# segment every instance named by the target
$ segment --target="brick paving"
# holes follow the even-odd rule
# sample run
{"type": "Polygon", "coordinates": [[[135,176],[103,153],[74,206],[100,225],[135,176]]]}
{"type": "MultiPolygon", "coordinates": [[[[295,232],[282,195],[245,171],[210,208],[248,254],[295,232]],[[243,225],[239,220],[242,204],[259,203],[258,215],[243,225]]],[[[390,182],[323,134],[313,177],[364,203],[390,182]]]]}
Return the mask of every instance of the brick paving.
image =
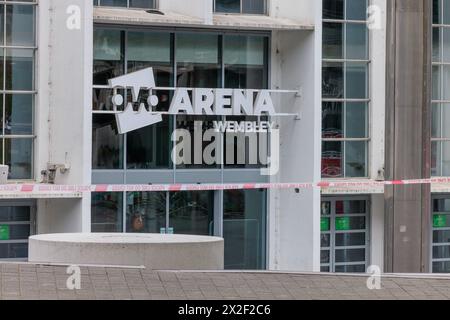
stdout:
{"type": "Polygon", "coordinates": [[[109,300],[113,299],[156,300],[239,300],[243,299],[258,300],[325,300],[329,299],[348,300],[385,300],[450,299],[450,276],[383,276],[381,290],[369,290],[366,285],[367,277],[346,275],[280,273],[222,272],[184,272],[154,271],[139,269],[99,267],[81,267],[81,290],[67,290],[66,282],[68,277],[65,266],[53,266],[5,263],[0,265],[0,300],[20,299],[31,300],[43,299],[48,300],[90,300],[94,299],[109,300]]]}

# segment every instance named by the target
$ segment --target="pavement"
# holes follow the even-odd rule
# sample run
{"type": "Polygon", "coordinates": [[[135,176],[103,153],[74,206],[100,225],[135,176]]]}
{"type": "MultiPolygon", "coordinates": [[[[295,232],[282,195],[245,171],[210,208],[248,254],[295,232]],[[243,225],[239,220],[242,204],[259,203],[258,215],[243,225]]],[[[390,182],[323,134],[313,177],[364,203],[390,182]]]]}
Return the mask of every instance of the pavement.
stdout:
{"type": "Polygon", "coordinates": [[[111,267],[81,267],[81,290],[71,290],[67,289],[67,266],[55,266],[20,263],[0,263],[0,300],[130,300],[299,300],[424,300],[450,300],[450,275],[407,275],[403,276],[393,275],[381,276],[381,290],[368,290],[367,285],[368,276],[362,275],[287,273],[265,272],[226,272],[152,271],[139,268],[111,267]]]}

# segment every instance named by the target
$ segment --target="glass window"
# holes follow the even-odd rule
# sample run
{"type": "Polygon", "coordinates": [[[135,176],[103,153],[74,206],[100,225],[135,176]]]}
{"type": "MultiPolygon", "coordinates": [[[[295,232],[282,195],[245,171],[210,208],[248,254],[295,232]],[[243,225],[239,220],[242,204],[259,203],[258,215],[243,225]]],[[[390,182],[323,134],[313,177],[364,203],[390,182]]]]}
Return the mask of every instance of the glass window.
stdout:
{"type": "Polygon", "coordinates": [[[266,264],[266,221],[267,217],[266,198],[266,191],[252,190],[232,190],[224,192],[224,210],[223,231],[225,242],[225,268],[237,270],[251,270],[264,269],[266,264]]]}
{"type": "Polygon", "coordinates": [[[447,124],[449,120],[450,112],[450,103],[446,103],[450,98],[450,91],[448,87],[450,84],[450,67],[448,64],[450,60],[450,24],[450,6],[448,0],[433,0],[433,42],[432,91],[432,157],[431,172],[432,176],[450,176],[450,136],[450,128],[447,124]]]}
{"type": "Polygon", "coordinates": [[[23,259],[28,258],[28,238],[34,234],[34,209],[32,204],[27,204],[27,203],[11,205],[7,203],[2,203],[0,206],[0,260],[23,259]]]}
{"type": "Polygon", "coordinates": [[[338,272],[365,273],[368,266],[368,234],[369,226],[368,199],[364,198],[348,198],[344,199],[336,198],[322,199],[321,234],[321,270],[324,272],[338,272]]]}
{"type": "MultiPolygon", "coordinates": [[[[173,86],[172,37],[170,33],[144,32],[131,31],[127,33],[127,44],[126,48],[127,56],[127,69],[128,73],[152,67],[155,79],[156,85],[162,87],[173,86]]],[[[170,162],[171,143],[170,136],[171,121],[169,116],[163,116],[163,122],[155,125],[137,130],[127,134],[127,169],[146,169],[169,168],[170,162]]],[[[158,96],[159,102],[157,109],[160,111],[166,111],[169,109],[171,92],[163,90],[158,90],[151,93],[158,96]]],[[[144,103],[147,109],[149,109],[147,101],[149,91],[141,91],[141,95],[138,103],[144,103]]]]}
{"type": "MultiPolygon", "coordinates": [[[[147,68],[152,67],[157,87],[184,87],[262,89],[268,87],[268,49],[269,37],[264,35],[224,34],[210,32],[200,33],[145,31],[132,29],[124,30],[113,28],[96,28],[94,32],[94,84],[93,93],[94,127],[94,148],[102,147],[102,150],[93,150],[94,169],[118,169],[137,170],[168,169],[174,167],[170,156],[173,150],[172,146],[179,143],[171,140],[172,133],[175,128],[194,132],[196,120],[202,121],[202,134],[213,127],[212,121],[224,120],[220,117],[192,117],[163,115],[163,122],[125,134],[121,137],[117,136],[117,128],[112,124],[114,112],[121,111],[130,102],[136,111],[142,102],[149,111],[147,99],[150,94],[149,90],[141,90],[137,102],[132,102],[130,89],[109,89],[104,87],[111,78],[147,68]],[[112,98],[115,93],[124,96],[126,102],[120,106],[112,104],[112,98]],[[121,154],[115,154],[127,150],[124,160],[121,154]],[[127,144],[124,150],[121,143],[127,144]],[[109,119],[104,113],[109,113],[109,119]]],[[[224,141],[222,132],[212,136],[206,135],[201,149],[210,154],[212,159],[194,159],[192,152],[185,160],[177,169],[209,168],[217,169],[221,167],[224,151],[220,141],[224,141]]],[[[262,132],[257,139],[258,160],[255,165],[248,153],[253,146],[250,141],[244,142],[246,151],[244,163],[233,162],[233,166],[259,168],[267,163],[268,134],[262,132]]],[[[159,102],[156,111],[168,111],[173,94],[171,90],[153,90],[152,94],[158,96],[159,102]]],[[[243,117],[229,117],[228,120],[245,121],[250,119],[243,117]]],[[[192,151],[197,145],[192,138],[190,142],[192,151]]],[[[261,121],[267,121],[262,116],[261,121]]],[[[234,150],[238,148],[237,141],[234,150]]]]}
{"type": "Polygon", "coordinates": [[[119,30],[109,29],[104,29],[94,28],[94,73],[93,77],[94,85],[106,85],[109,79],[122,75],[124,72],[124,65],[122,47],[123,32],[119,30]]]}
{"type": "Polygon", "coordinates": [[[436,196],[432,201],[433,206],[432,225],[432,234],[433,238],[432,251],[432,271],[435,273],[450,273],[450,198],[443,196],[436,196]]]}
{"type": "Polygon", "coordinates": [[[267,14],[267,0],[215,0],[215,5],[214,10],[218,13],[253,14],[267,14]]]}
{"type": "Polygon", "coordinates": [[[219,37],[216,35],[202,34],[177,34],[176,39],[177,82],[177,87],[217,88],[220,87],[221,67],[219,60],[219,37]]]}
{"type": "Polygon", "coordinates": [[[178,192],[170,194],[170,205],[169,228],[172,228],[175,234],[202,235],[213,235],[214,207],[214,192],[210,191],[201,191],[197,192],[178,192]]]}
{"type": "Polygon", "coordinates": [[[92,147],[93,149],[93,169],[123,169],[123,137],[118,134],[115,117],[113,115],[93,114],[93,133],[92,131],[93,139],[92,147]]]}
{"type": "Polygon", "coordinates": [[[94,5],[97,6],[121,7],[148,9],[154,9],[156,6],[156,0],[93,0],[94,5]]]}
{"type": "Polygon", "coordinates": [[[224,38],[224,46],[223,57],[225,69],[225,88],[231,88],[264,89],[268,87],[267,60],[268,44],[268,37],[227,35],[224,38]]]}
{"type": "Polygon", "coordinates": [[[369,73],[368,30],[365,22],[367,1],[342,0],[338,1],[323,0],[323,56],[322,79],[322,95],[323,99],[322,110],[322,178],[348,178],[367,177],[368,160],[369,126],[369,73]]]}
{"type": "Polygon", "coordinates": [[[160,233],[162,228],[166,228],[166,192],[132,192],[127,193],[126,204],[127,208],[126,215],[126,231],[132,233],[160,233]]]}
{"type": "Polygon", "coordinates": [[[91,232],[103,232],[108,233],[123,232],[123,193],[92,193],[91,216],[91,232]]]}

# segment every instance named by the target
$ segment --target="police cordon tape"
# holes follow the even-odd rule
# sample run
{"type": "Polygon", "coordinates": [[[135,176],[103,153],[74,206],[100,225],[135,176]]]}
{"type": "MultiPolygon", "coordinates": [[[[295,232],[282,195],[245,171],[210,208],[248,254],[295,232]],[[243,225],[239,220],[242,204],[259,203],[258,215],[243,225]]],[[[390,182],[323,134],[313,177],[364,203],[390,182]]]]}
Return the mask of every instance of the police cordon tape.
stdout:
{"type": "Polygon", "coordinates": [[[141,184],[129,185],[104,184],[92,185],[60,185],[38,184],[12,184],[0,185],[0,193],[89,193],[93,192],[97,193],[116,192],[167,192],[190,191],[208,191],[231,190],[278,189],[278,190],[289,189],[307,189],[320,188],[324,189],[329,188],[351,188],[397,186],[406,185],[417,185],[450,184],[450,177],[448,178],[439,178],[408,180],[378,181],[369,180],[365,181],[323,181],[315,183],[251,183],[229,184],[151,184],[145,185],[141,184]]]}

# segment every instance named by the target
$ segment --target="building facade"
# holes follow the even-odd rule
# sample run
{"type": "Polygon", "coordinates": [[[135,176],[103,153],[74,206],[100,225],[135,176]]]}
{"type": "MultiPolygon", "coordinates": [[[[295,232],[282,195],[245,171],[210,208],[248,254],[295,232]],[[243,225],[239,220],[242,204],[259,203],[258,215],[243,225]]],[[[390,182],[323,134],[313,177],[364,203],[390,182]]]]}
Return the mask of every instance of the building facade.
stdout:
{"type": "MultiPolygon", "coordinates": [[[[368,0],[93,0],[40,0],[36,1],[0,1],[2,58],[0,84],[3,117],[0,162],[10,166],[9,182],[24,185],[53,182],[57,185],[200,185],[263,183],[317,183],[321,181],[360,182],[423,178],[427,176],[445,177],[449,175],[446,105],[450,103],[446,87],[448,62],[447,55],[450,0],[413,0],[409,6],[404,1],[368,0]],[[391,94],[397,82],[392,82],[391,67],[421,73],[431,89],[421,105],[429,116],[429,133],[422,149],[430,151],[419,165],[425,169],[410,175],[392,169],[397,145],[416,146],[415,141],[390,134],[402,131],[405,124],[391,111],[403,103],[401,94],[391,105],[391,94]],[[274,114],[191,114],[171,112],[177,88],[186,88],[190,99],[196,100],[194,89],[208,88],[224,94],[232,103],[236,92],[256,94],[270,90],[274,114]],[[408,59],[392,61],[395,54],[413,49],[395,39],[394,16],[401,10],[420,14],[423,48],[430,57],[411,69],[401,67],[408,59]],[[270,123],[280,132],[277,141],[269,131],[259,135],[256,140],[240,139],[220,131],[203,140],[216,122],[270,123]],[[159,123],[121,134],[116,118],[130,104],[136,111],[142,106],[163,116],[159,123]],[[152,67],[156,87],[143,89],[135,97],[130,87],[112,88],[109,80],[135,73],[152,67]],[[200,139],[200,144],[191,141],[194,153],[183,153],[181,164],[173,160],[180,141],[173,132],[183,132],[200,139]],[[279,156],[278,170],[269,175],[263,173],[277,152],[279,156]],[[215,142],[214,162],[200,156],[210,151],[208,142],[215,142]],[[250,150],[256,150],[261,159],[254,159],[250,150]],[[151,105],[152,97],[158,97],[158,106],[151,105]]],[[[27,259],[27,239],[30,234],[70,232],[124,232],[169,233],[222,236],[225,240],[225,268],[230,269],[256,269],[337,272],[365,272],[371,264],[391,272],[450,272],[450,187],[436,184],[420,193],[421,207],[416,207],[420,226],[410,225],[401,219],[403,212],[396,190],[374,184],[369,187],[317,187],[301,189],[248,189],[154,192],[63,192],[4,194],[0,203],[0,259],[27,259]],[[398,251],[409,255],[420,246],[420,264],[395,265],[398,251]]],[[[425,124],[420,132],[428,132],[425,124]]]]}

